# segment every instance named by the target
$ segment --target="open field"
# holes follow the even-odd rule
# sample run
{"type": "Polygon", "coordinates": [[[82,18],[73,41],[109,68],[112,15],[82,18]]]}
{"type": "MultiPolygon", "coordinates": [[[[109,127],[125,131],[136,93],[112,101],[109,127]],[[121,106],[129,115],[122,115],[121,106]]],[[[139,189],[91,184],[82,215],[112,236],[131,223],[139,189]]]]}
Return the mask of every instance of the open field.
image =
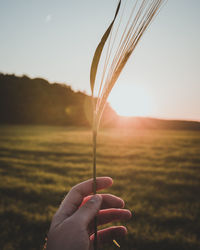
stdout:
{"type": "MultiPolygon", "coordinates": [[[[129,233],[125,240],[119,241],[123,250],[196,250],[200,249],[199,233],[200,229],[200,131],[144,130],[106,130],[100,132],[98,140],[97,176],[111,176],[114,180],[114,185],[108,191],[123,198],[128,208],[135,212],[131,221],[123,223],[128,227],[129,233]]],[[[0,204],[0,245],[2,250],[22,249],[41,249],[52,216],[66,192],[74,185],[92,176],[92,162],[91,133],[86,129],[80,129],[60,127],[35,126],[0,126],[0,193],[1,197],[0,204]]],[[[115,245],[103,249],[116,249],[115,245]]]]}

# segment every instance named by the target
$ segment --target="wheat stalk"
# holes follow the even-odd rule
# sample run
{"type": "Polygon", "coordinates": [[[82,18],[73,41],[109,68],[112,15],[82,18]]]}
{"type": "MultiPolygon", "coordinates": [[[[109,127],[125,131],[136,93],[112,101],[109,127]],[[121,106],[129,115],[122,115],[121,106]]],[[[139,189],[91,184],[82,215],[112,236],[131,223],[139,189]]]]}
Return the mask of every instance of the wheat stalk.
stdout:
{"type": "MultiPolygon", "coordinates": [[[[93,124],[92,128],[93,132],[93,193],[96,194],[96,146],[97,134],[102,114],[109,95],[118,78],[124,67],[141,38],[145,31],[159,11],[162,6],[167,0],[133,0],[133,6],[129,17],[114,53],[111,60],[111,55],[115,44],[118,31],[121,23],[122,17],[125,11],[125,7],[127,3],[127,0],[125,1],[124,6],[118,27],[111,45],[111,36],[113,32],[113,27],[117,18],[122,2],[121,0],[118,3],[116,11],[113,19],[103,36],[101,40],[96,49],[92,62],[90,73],[90,83],[92,95],[93,117],[93,124]],[[99,89],[97,99],[94,94],[95,81],[98,67],[101,56],[103,49],[108,37],[110,37],[105,61],[99,89]]],[[[94,250],[97,250],[97,218],[95,218],[94,243],[94,250]]]]}

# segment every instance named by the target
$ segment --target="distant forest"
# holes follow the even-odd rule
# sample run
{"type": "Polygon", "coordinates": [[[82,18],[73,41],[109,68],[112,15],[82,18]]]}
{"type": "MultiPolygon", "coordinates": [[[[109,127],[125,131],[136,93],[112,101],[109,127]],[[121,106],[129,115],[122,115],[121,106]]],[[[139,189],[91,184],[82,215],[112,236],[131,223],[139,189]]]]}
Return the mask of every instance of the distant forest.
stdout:
{"type": "MultiPolygon", "coordinates": [[[[19,76],[4,74],[0,73],[0,124],[28,124],[43,125],[85,126],[87,127],[91,126],[92,114],[91,101],[91,97],[79,91],[77,92],[73,91],[71,87],[65,84],[51,83],[43,79],[39,78],[32,79],[25,75],[20,77],[19,76]]],[[[181,121],[165,120],[149,118],[136,118],[138,117],[125,118],[118,116],[114,110],[107,103],[104,113],[101,126],[106,127],[126,127],[133,128],[178,129],[195,129],[200,130],[200,122],[181,121]]]]}
{"type": "MultiPolygon", "coordinates": [[[[91,101],[91,97],[81,92],[76,92],[71,89],[71,87],[64,84],[55,83],[51,84],[46,80],[39,78],[32,79],[24,75],[20,77],[13,75],[4,74],[0,73],[0,123],[13,124],[29,124],[62,125],[85,126],[90,126],[92,117],[91,101]]],[[[110,121],[116,119],[117,115],[107,103],[103,120],[106,123],[106,117],[108,117],[110,121]]]]}

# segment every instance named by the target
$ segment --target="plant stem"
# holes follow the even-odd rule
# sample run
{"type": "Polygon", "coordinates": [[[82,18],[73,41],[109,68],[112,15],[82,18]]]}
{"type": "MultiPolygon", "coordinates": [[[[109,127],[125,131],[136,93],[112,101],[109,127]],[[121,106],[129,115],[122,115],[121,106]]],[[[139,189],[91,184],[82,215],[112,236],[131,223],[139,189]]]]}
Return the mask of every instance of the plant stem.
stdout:
{"type": "Polygon", "coordinates": [[[96,141],[97,135],[96,131],[93,130],[93,194],[96,194],[96,141]]]}
{"type": "MultiPolygon", "coordinates": [[[[96,113],[93,109],[94,113],[93,111],[93,192],[94,196],[96,193],[96,189],[97,185],[96,180],[96,145],[97,137],[96,120],[96,113]]],[[[97,250],[97,216],[95,216],[94,221],[94,250],[97,250]]],[[[93,104],[93,108],[94,108],[94,102],[93,104]]]]}

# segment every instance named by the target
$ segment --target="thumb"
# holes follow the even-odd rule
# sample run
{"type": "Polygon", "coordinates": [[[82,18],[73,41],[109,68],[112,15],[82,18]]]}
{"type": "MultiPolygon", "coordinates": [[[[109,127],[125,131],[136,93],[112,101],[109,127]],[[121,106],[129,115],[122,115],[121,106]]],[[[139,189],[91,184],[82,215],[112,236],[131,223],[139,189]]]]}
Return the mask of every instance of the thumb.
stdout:
{"type": "Polygon", "coordinates": [[[76,218],[77,219],[81,221],[85,226],[89,226],[88,225],[94,218],[97,214],[100,209],[102,201],[102,196],[96,194],[82,206],[78,209],[74,215],[76,218]]]}

